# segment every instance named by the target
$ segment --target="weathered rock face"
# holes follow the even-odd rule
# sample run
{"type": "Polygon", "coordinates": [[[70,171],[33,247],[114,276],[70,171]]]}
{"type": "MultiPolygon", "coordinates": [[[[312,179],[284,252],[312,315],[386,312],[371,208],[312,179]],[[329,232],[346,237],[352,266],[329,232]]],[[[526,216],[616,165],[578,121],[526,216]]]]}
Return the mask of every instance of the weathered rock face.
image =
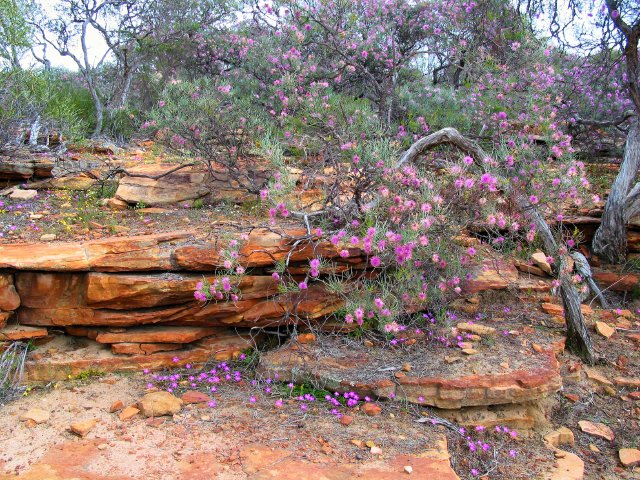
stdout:
{"type": "MultiPolygon", "coordinates": [[[[178,231],[153,235],[109,238],[77,243],[0,244],[0,268],[8,269],[63,272],[78,271],[119,272],[152,271],[212,271],[224,266],[224,260],[220,256],[220,250],[225,246],[221,239],[194,245],[194,231],[178,231]]],[[[263,229],[253,229],[239,251],[241,265],[249,267],[271,266],[277,261],[289,258],[290,262],[301,262],[317,256],[328,258],[337,258],[341,249],[329,243],[320,245],[315,251],[307,244],[294,245],[288,237],[303,233],[298,230],[291,230],[282,235],[263,229]]],[[[349,248],[350,257],[341,260],[344,264],[357,265],[362,263],[361,252],[358,248],[349,248]]]]}
{"type": "MultiPolygon", "coordinates": [[[[193,293],[198,283],[207,280],[210,284],[216,277],[209,275],[157,274],[153,275],[118,274],[117,275],[96,273],[91,273],[86,276],[86,305],[95,308],[123,309],[146,308],[167,305],[186,303],[193,300],[193,293]]],[[[250,299],[267,297],[277,292],[277,285],[270,276],[248,276],[243,278],[238,287],[242,290],[242,299],[250,299]]]]}
{"type": "Polygon", "coordinates": [[[53,176],[52,171],[54,167],[54,161],[47,155],[32,154],[25,150],[21,149],[6,155],[0,155],[0,179],[5,180],[26,180],[35,177],[47,178],[53,176]]]}
{"type": "Polygon", "coordinates": [[[70,176],[53,178],[50,180],[39,182],[35,188],[42,189],[57,189],[62,190],[85,191],[89,189],[96,184],[96,180],[86,176],[79,175],[77,176],[70,176]]]}
{"type": "MultiPolygon", "coordinates": [[[[471,375],[445,369],[437,374],[423,374],[419,372],[380,372],[380,360],[376,355],[365,350],[345,349],[338,350],[332,349],[329,356],[319,346],[288,344],[278,350],[269,352],[262,357],[261,368],[269,375],[277,374],[282,381],[304,382],[311,381],[333,391],[355,391],[362,395],[376,396],[380,398],[394,398],[422,405],[427,405],[445,409],[487,405],[515,404],[538,400],[560,389],[562,384],[557,360],[552,352],[543,352],[530,362],[530,366],[509,371],[471,375]]],[[[402,364],[402,360],[394,356],[394,363],[402,364]]]]}
{"type": "Polygon", "coordinates": [[[142,327],[129,329],[122,332],[102,332],[97,335],[96,340],[99,343],[113,344],[120,343],[191,343],[202,338],[216,334],[216,329],[203,327],[186,327],[156,326],[154,327],[142,327]]]}
{"type": "MultiPolygon", "coordinates": [[[[254,229],[248,234],[248,239],[239,249],[240,263],[247,267],[271,266],[276,262],[289,258],[289,262],[301,262],[317,256],[334,259],[339,257],[339,253],[341,249],[330,243],[322,244],[314,251],[311,245],[305,243],[294,245],[294,241],[288,238],[306,234],[305,230],[291,230],[282,235],[266,229],[254,229]]],[[[209,271],[222,266],[224,261],[220,256],[220,250],[222,246],[220,242],[211,242],[207,244],[180,246],[175,249],[174,258],[177,265],[182,269],[192,271],[209,271]]],[[[350,263],[360,263],[362,252],[357,248],[349,248],[350,257],[344,261],[350,263]]]]}
{"type": "Polygon", "coordinates": [[[80,243],[40,244],[10,244],[0,245],[0,268],[22,270],[33,270],[62,272],[69,271],[99,271],[108,272],[131,271],[169,271],[178,269],[171,260],[175,242],[185,241],[193,236],[192,232],[181,231],[164,233],[155,235],[110,238],[80,243]]]}
{"type": "MultiPolygon", "coordinates": [[[[162,234],[123,238],[119,237],[73,244],[17,244],[0,246],[0,268],[11,268],[15,273],[0,273],[0,310],[3,327],[13,310],[20,325],[36,327],[47,335],[46,327],[65,327],[68,334],[83,336],[111,345],[114,353],[130,355],[147,355],[179,349],[226,326],[240,327],[275,326],[319,319],[337,310],[343,303],[339,297],[329,294],[321,285],[311,285],[308,289],[296,293],[278,294],[278,284],[267,271],[257,270],[260,274],[240,277],[236,286],[241,292],[240,300],[199,303],[193,295],[199,282],[213,282],[216,276],[209,273],[223,266],[224,260],[217,255],[224,242],[216,241],[195,247],[186,245],[194,239],[193,232],[172,232],[162,234]]],[[[287,257],[292,248],[287,236],[303,232],[292,231],[283,236],[255,228],[240,251],[242,264],[259,268],[272,266],[274,261],[287,257]]],[[[306,245],[296,246],[290,256],[292,267],[299,275],[308,268],[308,259],[318,254],[337,257],[338,249],[329,243],[315,252],[306,245]]],[[[354,258],[340,259],[345,265],[362,263],[359,249],[352,249],[354,258]]]]}
{"type": "Polygon", "coordinates": [[[479,265],[472,267],[470,272],[471,278],[463,281],[462,288],[464,293],[468,294],[472,294],[488,290],[503,290],[518,283],[518,270],[512,262],[501,259],[493,259],[487,258],[479,265]]]}
{"type": "Polygon", "coordinates": [[[9,311],[16,310],[20,305],[20,298],[15,288],[13,280],[13,275],[5,273],[0,273],[0,310],[9,311]]]}
{"type": "Polygon", "coordinates": [[[632,291],[640,286],[640,275],[629,273],[620,273],[600,271],[593,272],[593,278],[604,288],[608,288],[614,291],[632,291]]]}
{"type": "Polygon", "coordinates": [[[138,372],[144,369],[157,369],[183,366],[187,363],[194,365],[200,365],[213,359],[217,361],[227,361],[238,356],[241,352],[254,346],[260,339],[245,333],[222,328],[217,330],[216,334],[185,346],[183,350],[122,355],[114,354],[107,346],[88,340],[76,339],[66,336],[58,336],[48,344],[49,349],[30,357],[25,365],[26,381],[39,381],[66,380],[69,375],[74,376],[88,369],[92,369],[105,372],[120,371],[129,371],[138,372]]]}
{"type": "MultiPolygon", "coordinates": [[[[207,173],[185,168],[157,179],[132,176],[125,176],[120,181],[115,195],[116,199],[124,201],[130,204],[138,204],[142,203],[148,206],[158,206],[169,205],[200,198],[208,194],[210,190],[206,183],[207,173]]],[[[156,177],[174,169],[177,165],[152,165],[130,169],[131,173],[156,177]]]]}

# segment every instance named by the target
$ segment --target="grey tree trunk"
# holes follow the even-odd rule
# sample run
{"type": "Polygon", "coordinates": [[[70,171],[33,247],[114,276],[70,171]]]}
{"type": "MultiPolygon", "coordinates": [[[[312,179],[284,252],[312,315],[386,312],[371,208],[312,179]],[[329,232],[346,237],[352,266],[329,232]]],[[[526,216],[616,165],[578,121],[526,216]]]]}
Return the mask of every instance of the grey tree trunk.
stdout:
{"type": "Polygon", "coordinates": [[[592,248],[595,253],[613,264],[623,263],[626,259],[627,242],[625,222],[629,219],[625,215],[627,199],[640,167],[640,120],[636,118],[631,125],[626,141],[624,155],[620,170],[611,187],[605,206],[601,223],[592,240],[592,248]]]}
{"type": "Polygon", "coordinates": [[[521,196],[515,196],[516,202],[535,224],[546,254],[560,259],[560,263],[554,263],[554,272],[560,283],[559,291],[563,304],[567,332],[566,337],[566,347],[578,355],[588,364],[593,364],[596,358],[590,336],[587,330],[584,317],[581,310],[580,295],[573,282],[571,273],[568,268],[567,255],[560,255],[558,244],[548,224],[544,218],[526,198],[521,196]]]}
{"type": "Polygon", "coordinates": [[[626,224],[631,218],[640,215],[640,182],[638,182],[629,193],[626,199],[624,213],[624,219],[626,224]]]}
{"type": "Polygon", "coordinates": [[[101,135],[103,126],[104,118],[104,107],[102,101],[99,96],[97,91],[90,85],[90,90],[91,96],[93,100],[96,111],[96,125],[92,137],[95,138],[99,137],[101,135]]]}

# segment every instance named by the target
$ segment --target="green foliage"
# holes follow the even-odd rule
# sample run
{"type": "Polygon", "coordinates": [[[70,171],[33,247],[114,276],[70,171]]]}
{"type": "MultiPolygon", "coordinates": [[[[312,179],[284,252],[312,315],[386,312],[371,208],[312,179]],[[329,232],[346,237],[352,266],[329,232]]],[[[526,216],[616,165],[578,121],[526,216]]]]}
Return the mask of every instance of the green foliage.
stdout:
{"type": "Polygon", "coordinates": [[[32,3],[27,0],[0,0],[0,60],[3,60],[13,67],[18,67],[20,57],[23,51],[31,46],[31,39],[32,29],[27,20],[34,7],[32,3]]]}
{"type": "Polygon", "coordinates": [[[141,112],[137,110],[129,108],[123,108],[114,112],[105,119],[104,132],[114,138],[124,141],[129,139],[135,135],[139,130],[141,124],[140,120],[141,112]]]}
{"type": "Polygon", "coordinates": [[[89,368],[89,369],[82,371],[73,377],[73,379],[81,381],[87,381],[93,378],[98,378],[106,375],[106,372],[97,369],[89,368]]]}
{"type": "Polygon", "coordinates": [[[75,82],[70,74],[59,71],[26,71],[13,69],[0,71],[0,133],[7,137],[2,140],[11,139],[12,133],[23,127],[27,127],[39,117],[42,125],[52,131],[58,131],[66,138],[73,141],[85,137],[95,119],[93,103],[88,92],[75,82]]]}

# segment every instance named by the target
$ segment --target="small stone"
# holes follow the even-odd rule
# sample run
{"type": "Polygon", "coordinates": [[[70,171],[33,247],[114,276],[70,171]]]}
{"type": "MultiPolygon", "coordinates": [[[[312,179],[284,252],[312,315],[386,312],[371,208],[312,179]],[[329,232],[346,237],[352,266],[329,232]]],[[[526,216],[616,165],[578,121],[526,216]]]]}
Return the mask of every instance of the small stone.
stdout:
{"type": "Polygon", "coordinates": [[[179,412],[182,406],[182,400],[181,400],[170,393],[165,391],[160,391],[147,394],[138,402],[138,407],[145,417],[151,417],[168,415],[172,415],[179,412]]]}
{"type": "Polygon", "coordinates": [[[81,422],[77,422],[70,425],[70,430],[81,437],[85,437],[95,426],[98,422],[94,419],[81,422]]]}
{"type": "Polygon", "coordinates": [[[579,400],[579,396],[575,394],[564,394],[564,397],[570,401],[574,403],[578,402],[579,400]]]}
{"type": "Polygon", "coordinates": [[[404,466],[404,468],[403,468],[406,473],[411,474],[413,472],[413,468],[411,466],[407,465],[408,466],[404,466]]]}
{"type": "Polygon", "coordinates": [[[506,370],[508,370],[510,367],[509,363],[505,362],[501,362],[500,365],[500,367],[506,370]]]}
{"type": "Polygon", "coordinates": [[[123,410],[122,411],[119,416],[120,420],[124,421],[128,420],[132,418],[139,413],[141,413],[139,409],[132,406],[128,406],[123,410]]]}
{"type": "Polygon", "coordinates": [[[460,342],[456,345],[460,348],[464,350],[465,349],[470,349],[474,346],[472,342],[460,342]]]}
{"type": "Polygon", "coordinates": [[[128,209],[128,206],[127,202],[114,198],[109,198],[111,199],[107,199],[105,203],[107,207],[113,210],[123,211],[128,209]]]}
{"type": "Polygon", "coordinates": [[[562,445],[575,445],[575,438],[573,432],[564,425],[556,430],[544,436],[544,440],[548,443],[554,447],[558,447],[562,445]]]}
{"type": "Polygon", "coordinates": [[[369,402],[368,402],[364,404],[362,408],[363,412],[369,416],[377,416],[381,414],[382,410],[382,408],[376,404],[369,402]]]}
{"type": "Polygon", "coordinates": [[[462,322],[457,324],[456,326],[459,331],[470,333],[478,335],[490,335],[496,332],[495,328],[473,323],[462,322]]]}
{"type": "Polygon", "coordinates": [[[467,348],[460,350],[466,355],[475,355],[479,353],[479,351],[473,348],[467,348]]]}
{"type": "Polygon", "coordinates": [[[619,450],[619,457],[622,464],[626,467],[632,467],[640,464],[640,450],[632,448],[624,448],[619,450]]]}
{"type": "Polygon", "coordinates": [[[611,326],[604,322],[599,321],[595,323],[595,328],[598,334],[608,339],[609,338],[615,333],[615,328],[611,327],[611,326]]]}
{"type": "Polygon", "coordinates": [[[374,447],[371,447],[370,451],[372,455],[382,455],[383,452],[381,448],[376,446],[372,446],[374,447]]]}
{"type": "Polygon", "coordinates": [[[20,417],[20,421],[29,421],[38,424],[44,423],[48,421],[50,417],[50,412],[43,410],[39,408],[31,408],[20,417]]]}
{"type": "Polygon", "coordinates": [[[640,400],[640,391],[634,391],[636,392],[632,392],[627,395],[630,399],[635,400],[640,400]]]}
{"type": "Polygon", "coordinates": [[[593,444],[589,444],[589,448],[592,452],[596,453],[600,453],[601,452],[599,448],[595,445],[593,444]]]}
{"type": "Polygon", "coordinates": [[[124,407],[124,405],[122,401],[118,400],[111,405],[109,409],[109,413],[114,413],[123,409],[124,407]]]}
{"type": "Polygon", "coordinates": [[[40,237],[40,240],[44,242],[48,242],[56,240],[57,236],[54,234],[45,234],[40,237]]]}
{"type": "Polygon", "coordinates": [[[599,371],[593,368],[585,367],[584,370],[588,378],[598,384],[612,386],[613,384],[606,376],[599,371]]]}
{"type": "Polygon", "coordinates": [[[160,426],[164,423],[164,419],[162,418],[157,418],[149,417],[151,418],[147,418],[146,423],[147,425],[152,427],[156,427],[156,428],[160,426]]]}
{"type": "Polygon", "coordinates": [[[316,336],[312,333],[302,333],[304,334],[299,334],[297,338],[298,343],[303,344],[311,344],[315,342],[316,340],[316,336]]]}
{"type": "Polygon", "coordinates": [[[108,444],[106,443],[102,443],[98,445],[97,446],[98,450],[100,450],[102,451],[108,448],[108,444]]]}
{"type": "Polygon", "coordinates": [[[595,423],[585,420],[577,422],[583,432],[595,436],[603,438],[609,441],[613,441],[615,437],[613,432],[607,425],[600,423],[595,423]]]}
{"type": "Polygon", "coordinates": [[[539,268],[546,273],[550,275],[552,271],[550,263],[547,260],[547,256],[542,252],[535,252],[530,257],[533,263],[539,268]]]}
{"type": "Polygon", "coordinates": [[[617,385],[621,387],[638,388],[640,388],[640,378],[621,377],[617,377],[613,379],[613,382],[617,385]]]}
{"type": "Polygon", "coordinates": [[[29,200],[34,198],[38,195],[38,191],[36,190],[31,190],[27,189],[25,190],[19,189],[15,189],[9,196],[9,198],[17,200],[29,200]]]}
{"type": "Polygon", "coordinates": [[[354,417],[349,415],[342,415],[340,418],[340,424],[344,426],[348,426],[352,424],[354,419],[354,417]]]}
{"type": "Polygon", "coordinates": [[[404,363],[402,366],[402,370],[406,372],[410,372],[411,370],[411,365],[408,363],[404,363]]]}
{"type": "Polygon", "coordinates": [[[541,345],[534,343],[531,345],[533,350],[538,353],[542,352],[543,351],[543,347],[541,345]]]}
{"type": "Polygon", "coordinates": [[[363,343],[364,346],[369,348],[374,346],[373,342],[372,342],[369,340],[365,340],[363,343]]]}
{"type": "Polygon", "coordinates": [[[447,364],[451,364],[462,360],[461,357],[455,356],[445,356],[445,361],[447,364]]]}

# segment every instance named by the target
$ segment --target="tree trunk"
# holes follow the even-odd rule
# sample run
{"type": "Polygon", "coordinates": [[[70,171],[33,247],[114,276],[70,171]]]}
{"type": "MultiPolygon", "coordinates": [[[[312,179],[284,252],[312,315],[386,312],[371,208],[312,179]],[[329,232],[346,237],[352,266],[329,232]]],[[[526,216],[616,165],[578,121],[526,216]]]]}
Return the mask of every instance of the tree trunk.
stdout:
{"type": "Polygon", "coordinates": [[[560,253],[558,244],[548,224],[544,218],[526,198],[520,195],[514,195],[516,201],[520,208],[535,224],[546,254],[560,259],[559,263],[553,263],[554,272],[560,283],[560,294],[563,304],[565,320],[567,330],[566,339],[566,347],[578,355],[588,364],[594,364],[595,356],[591,339],[586,327],[585,320],[580,307],[581,303],[579,293],[572,281],[571,274],[568,268],[567,256],[560,253]]]}
{"type": "Polygon", "coordinates": [[[107,107],[109,117],[112,118],[118,110],[122,109],[126,104],[130,90],[135,70],[136,70],[136,65],[130,65],[129,63],[125,63],[122,68],[123,68],[122,79],[113,97],[113,99],[107,107]]]}
{"type": "Polygon", "coordinates": [[[625,223],[628,223],[630,219],[636,216],[640,216],[640,183],[639,181],[629,193],[627,197],[625,202],[624,217],[625,223]]]}
{"type": "Polygon", "coordinates": [[[91,96],[93,100],[96,111],[96,125],[92,137],[96,138],[100,136],[102,132],[104,117],[104,107],[102,101],[99,96],[97,92],[93,86],[90,86],[90,90],[91,96]]]}
{"type": "Polygon", "coordinates": [[[595,253],[613,264],[623,263],[626,259],[626,252],[627,246],[625,220],[625,209],[627,198],[640,166],[640,120],[634,119],[627,136],[623,161],[618,174],[612,184],[602,217],[601,223],[593,238],[592,247],[595,253]]]}

